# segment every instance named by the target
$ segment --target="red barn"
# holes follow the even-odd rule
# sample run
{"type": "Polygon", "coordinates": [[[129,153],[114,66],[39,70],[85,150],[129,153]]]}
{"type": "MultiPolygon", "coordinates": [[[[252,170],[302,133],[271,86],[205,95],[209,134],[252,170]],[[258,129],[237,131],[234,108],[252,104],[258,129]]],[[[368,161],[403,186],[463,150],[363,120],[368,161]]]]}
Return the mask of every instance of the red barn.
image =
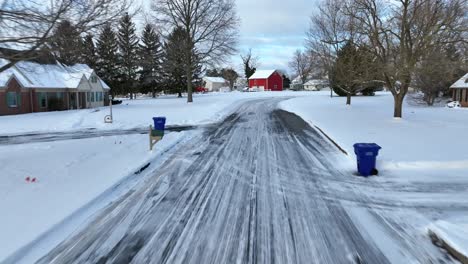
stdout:
{"type": "Polygon", "coordinates": [[[249,88],[253,89],[255,88],[260,91],[282,91],[283,89],[283,80],[282,75],[275,70],[263,70],[259,71],[256,71],[249,79],[249,88]]]}

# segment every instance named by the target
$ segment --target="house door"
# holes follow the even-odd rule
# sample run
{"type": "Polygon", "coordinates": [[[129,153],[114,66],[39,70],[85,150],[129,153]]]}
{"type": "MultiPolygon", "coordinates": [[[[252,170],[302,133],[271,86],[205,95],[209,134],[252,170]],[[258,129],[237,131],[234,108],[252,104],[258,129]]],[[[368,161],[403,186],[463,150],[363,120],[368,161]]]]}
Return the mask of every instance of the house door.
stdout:
{"type": "Polygon", "coordinates": [[[70,104],[69,108],[72,109],[77,109],[77,98],[76,93],[72,92],[74,93],[70,93],[70,104]]]}
{"type": "Polygon", "coordinates": [[[80,93],[79,94],[79,101],[80,109],[84,109],[87,108],[86,103],[86,93],[82,92],[80,93]]]}

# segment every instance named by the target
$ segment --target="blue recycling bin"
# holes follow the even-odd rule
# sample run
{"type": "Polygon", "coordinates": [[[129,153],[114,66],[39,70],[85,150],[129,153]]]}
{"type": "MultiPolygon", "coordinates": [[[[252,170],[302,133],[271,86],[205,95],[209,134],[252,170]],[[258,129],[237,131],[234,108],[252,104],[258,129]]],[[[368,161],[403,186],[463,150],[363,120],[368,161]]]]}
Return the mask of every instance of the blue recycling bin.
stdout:
{"type": "Polygon", "coordinates": [[[374,143],[357,143],[353,145],[354,147],[354,151],[357,157],[357,166],[359,174],[366,177],[376,173],[376,162],[376,158],[381,147],[374,143]]]}
{"type": "Polygon", "coordinates": [[[153,117],[154,125],[154,130],[152,131],[152,135],[154,136],[158,136],[163,137],[164,135],[165,126],[166,118],[164,117],[153,117]]]}

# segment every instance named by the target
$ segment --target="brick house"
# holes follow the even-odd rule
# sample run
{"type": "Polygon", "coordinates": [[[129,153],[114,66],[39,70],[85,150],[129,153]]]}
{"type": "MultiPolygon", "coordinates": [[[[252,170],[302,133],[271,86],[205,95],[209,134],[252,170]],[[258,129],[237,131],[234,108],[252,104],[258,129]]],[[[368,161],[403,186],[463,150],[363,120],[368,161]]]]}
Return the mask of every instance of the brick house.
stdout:
{"type": "Polygon", "coordinates": [[[468,107],[468,73],[467,73],[460,79],[453,84],[450,88],[450,90],[451,88],[453,93],[452,96],[454,101],[459,101],[461,106],[464,107],[468,107]]]}
{"type": "MultiPolygon", "coordinates": [[[[48,64],[26,61],[21,61],[5,71],[0,73],[0,115],[8,115],[62,110],[92,108],[107,105],[110,87],[99,78],[94,71],[86,65],[82,64],[78,64],[71,66],[66,66],[59,63],[48,64]]],[[[5,65],[8,61],[0,58],[0,66],[5,65]]]]}

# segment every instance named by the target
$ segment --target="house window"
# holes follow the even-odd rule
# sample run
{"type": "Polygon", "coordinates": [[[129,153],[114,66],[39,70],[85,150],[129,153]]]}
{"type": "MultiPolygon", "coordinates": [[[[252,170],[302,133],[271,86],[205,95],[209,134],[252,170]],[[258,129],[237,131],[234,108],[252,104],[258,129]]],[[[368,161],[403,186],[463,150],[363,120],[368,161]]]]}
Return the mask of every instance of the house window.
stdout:
{"type": "Polygon", "coordinates": [[[18,104],[20,100],[20,93],[14,92],[7,92],[7,103],[8,107],[16,107],[20,106],[18,104]]]}
{"type": "Polygon", "coordinates": [[[39,106],[42,108],[46,108],[47,106],[47,94],[44,92],[39,92],[38,94],[38,98],[39,106]]]}
{"type": "Polygon", "coordinates": [[[277,85],[274,85],[274,89],[276,90],[277,89],[277,85]]]}
{"type": "Polygon", "coordinates": [[[61,92],[57,92],[56,94],[56,98],[61,100],[63,97],[63,93],[61,92]]]}
{"type": "Polygon", "coordinates": [[[91,102],[94,102],[95,100],[94,96],[94,92],[91,92],[91,102]]]}
{"type": "Polygon", "coordinates": [[[100,101],[99,92],[95,92],[96,103],[97,102],[99,102],[100,101]]]}
{"type": "Polygon", "coordinates": [[[91,76],[91,78],[90,78],[92,83],[97,83],[97,76],[93,76],[95,75],[91,76]]]}

